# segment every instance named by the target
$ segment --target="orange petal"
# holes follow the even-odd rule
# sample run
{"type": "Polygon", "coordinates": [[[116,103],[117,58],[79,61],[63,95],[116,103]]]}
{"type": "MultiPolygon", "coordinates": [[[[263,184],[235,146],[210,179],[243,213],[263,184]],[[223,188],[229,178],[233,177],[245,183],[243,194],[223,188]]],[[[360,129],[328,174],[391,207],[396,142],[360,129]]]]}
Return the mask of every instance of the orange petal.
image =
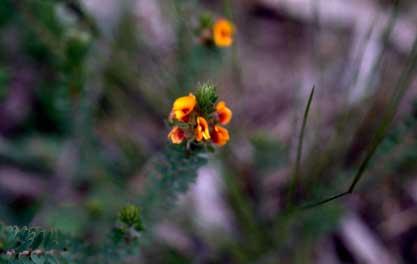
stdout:
{"type": "Polygon", "coordinates": [[[216,106],[216,110],[218,115],[219,121],[219,123],[225,125],[229,123],[232,117],[232,112],[226,105],[224,101],[220,101],[216,106]]]}
{"type": "Polygon", "coordinates": [[[229,21],[225,19],[219,19],[214,23],[213,28],[213,39],[217,47],[226,47],[230,46],[233,42],[234,27],[232,23],[229,21]]]}
{"type": "Polygon", "coordinates": [[[226,144],[230,138],[228,130],[220,126],[215,125],[212,132],[212,142],[219,146],[222,146],[226,144]]]}
{"type": "Polygon", "coordinates": [[[184,131],[177,126],[174,126],[170,132],[169,131],[168,137],[174,145],[175,144],[180,144],[184,139],[185,138],[184,131]]]}

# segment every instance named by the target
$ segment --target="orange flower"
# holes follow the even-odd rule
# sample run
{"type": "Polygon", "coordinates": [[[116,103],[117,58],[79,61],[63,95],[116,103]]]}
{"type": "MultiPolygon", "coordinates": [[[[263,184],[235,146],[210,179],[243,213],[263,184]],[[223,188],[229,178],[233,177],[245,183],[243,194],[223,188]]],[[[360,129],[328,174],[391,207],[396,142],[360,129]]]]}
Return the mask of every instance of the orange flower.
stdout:
{"type": "Polygon", "coordinates": [[[222,146],[226,144],[230,137],[229,138],[229,134],[228,130],[220,126],[215,125],[212,132],[212,139],[213,143],[217,144],[218,146],[222,146]]]}
{"type": "Polygon", "coordinates": [[[202,117],[198,117],[197,119],[196,138],[197,141],[207,140],[210,139],[210,136],[208,124],[206,120],[202,117]]]}
{"type": "Polygon", "coordinates": [[[192,112],[196,104],[196,100],[195,96],[191,93],[187,96],[180,97],[176,99],[173,105],[173,110],[172,108],[173,115],[176,119],[183,122],[188,121],[189,114],[192,112]]]}
{"type": "Polygon", "coordinates": [[[221,47],[226,47],[230,46],[233,42],[233,39],[234,27],[231,22],[225,19],[219,19],[214,23],[213,28],[213,38],[216,45],[216,46],[221,47]]]}
{"type": "Polygon", "coordinates": [[[177,126],[174,126],[170,132],[169,131],[168,137],[171,141],[172,143],[176,144],[180,144],[184,139],[185,138],[184,131],[177,126]]]}
{"type": "Polygon", "coordinates": [[[224,101],[220,101],[216,106],[216,110],[218,115],[219,121],[219,123],[225,125],[229,123],[232,117],[232,112],[226,105],[224,101]]]}

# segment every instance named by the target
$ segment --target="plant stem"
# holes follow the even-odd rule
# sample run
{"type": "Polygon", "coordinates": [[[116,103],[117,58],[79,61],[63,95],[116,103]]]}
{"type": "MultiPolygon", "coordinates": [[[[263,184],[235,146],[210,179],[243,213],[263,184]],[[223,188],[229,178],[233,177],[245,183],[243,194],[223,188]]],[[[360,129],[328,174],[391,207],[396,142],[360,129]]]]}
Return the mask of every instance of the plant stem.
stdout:
{"type": "Polygon", "coordinates": [[[305,109],[303,118],[302,125],[298,141],[297,152],[296,157],[296,161],[292,177],[290,189],[288,195],[288,208],[292,208],[292,202],[294,198],[297,185],[302,155],[304,136],[306,126],[309,112],[313,97],[314,96],[315,86],[313,86],[309,96],[307,104],[305,109]]]}

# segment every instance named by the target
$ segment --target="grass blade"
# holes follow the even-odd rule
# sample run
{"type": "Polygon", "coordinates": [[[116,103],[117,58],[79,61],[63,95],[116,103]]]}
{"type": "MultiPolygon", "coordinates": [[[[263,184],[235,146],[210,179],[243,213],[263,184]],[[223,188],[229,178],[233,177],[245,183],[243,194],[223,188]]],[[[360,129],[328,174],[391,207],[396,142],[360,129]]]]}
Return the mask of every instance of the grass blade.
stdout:
{"type": "Polygon", "coordinates": [[[409,87],[413,79],[417,66],[417,35],[413,44],[412,50],[409,57],[406,68],[401,75],[396,87],[392,98],[389,104],[388,109],[385,113],[381,123],[376,132],[374,136],[370,147],[356,174],[355,175],[353,180],[347,191],[341,193],[312,204],[302,207],[307,209],[322,205],[326,203],[342,197],[346,195],[351,194],[354,190],[357,184],[362,177],[371,159],[375,153],[378,147],[382,142],[386,135],[390,126],[391,125],[398,110],[401,101],[409,87]]]}
{"type": "Polygon", "coordinates": [[[297,185],[298,178],[300,167],[301,160],[302,156],[303,143],[304,139],[304,135],[308,117],[312,100],[314,96],[315,86],[313,86],[309,96],[307,104],[304,113],[301,130],[299,136],[297,149],[296,160],[294,169],[291,181],[290,189],[288,195],[288,201],[289,205],[288,207],[290,208],[294,197],[297,185]]]}

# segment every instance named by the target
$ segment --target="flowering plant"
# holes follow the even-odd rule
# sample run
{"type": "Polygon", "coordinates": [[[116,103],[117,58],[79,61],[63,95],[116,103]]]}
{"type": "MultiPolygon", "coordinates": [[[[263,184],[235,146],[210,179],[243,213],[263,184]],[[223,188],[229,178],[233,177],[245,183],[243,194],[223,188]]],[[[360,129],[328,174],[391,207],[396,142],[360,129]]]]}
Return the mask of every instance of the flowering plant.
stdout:
{"type": "Polygon", "coordinates": [[[180,144],[184,143],[188,150],[193,145],[200,146],[204,145],[208,147],[212,144],[219,146],[223,146],[228,142],[230,138],[228,130],[220,125],[225,125],[229,123],[232,117],[232,111],[227,106],[224,101],[217,102],[218,98],[214,85],[207,83],[199,86],[195,94],[189,92],[189,95],[177,98],[173,104],[172,110],[169,116],[169,123],[172,128],[168,135],[168,137],[173,144],[180,144]]]}
{"type": "Polygon", "coordinates": [[[207,45],[221,48],[225,48],[230,47],[233,43],[234,38],[235,28],[232,22],[227,19],[223,18],[219,18],[214,20],[210,14],[203,14],[200,18],[200,25],[196,30],[196,34],[199,38],[201,42],[207,45]]]}

